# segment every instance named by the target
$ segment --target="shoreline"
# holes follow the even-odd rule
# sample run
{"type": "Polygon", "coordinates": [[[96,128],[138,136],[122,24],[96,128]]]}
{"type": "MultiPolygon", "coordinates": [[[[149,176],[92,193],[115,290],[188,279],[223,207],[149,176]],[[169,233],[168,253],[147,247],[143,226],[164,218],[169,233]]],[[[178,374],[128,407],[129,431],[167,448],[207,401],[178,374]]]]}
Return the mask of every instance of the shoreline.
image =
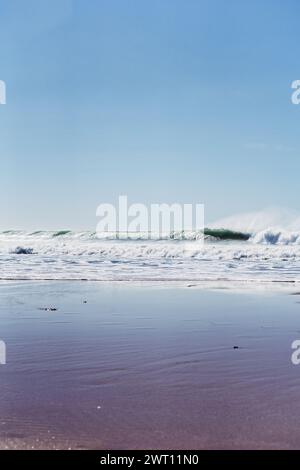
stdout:
{"type": "Polygon", "coordinates": [[[4,277],[0,278],[0,284],[13,283],[48,283],[85,283],[94,284],[92,283],[107,285],[122,285],[122,284],[134,287],[140,286],[151,287],[165,287],[169,288],[176,287],[182,288],[189,287],[197,287],[203,289],[211,289],[223,286],[231,290],[234,290],[238,287],[247,287],[259,290],[262,288],[276,286],[280,287],[291,286],[300,286],[300,279],[288,280],[250,279],[242,279],[238,280],[234,279],[204,279],[186,278],[182,279],[166,278],[154,279],[156,278],[144,279],[128,279],[124,278],[120,279],[108,279],[72,278],[54,278],[50,277],[40,278],[32,278],[22,277],[18,278],[4,277]]]}

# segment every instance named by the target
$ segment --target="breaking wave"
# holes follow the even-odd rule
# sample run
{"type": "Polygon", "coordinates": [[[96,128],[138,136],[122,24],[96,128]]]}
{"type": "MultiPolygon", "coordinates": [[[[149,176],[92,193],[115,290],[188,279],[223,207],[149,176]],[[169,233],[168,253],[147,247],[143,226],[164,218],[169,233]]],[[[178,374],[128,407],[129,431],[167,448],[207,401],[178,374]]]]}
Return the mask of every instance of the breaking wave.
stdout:
{"type": "Polygon", "coordinates": [[[104,233],[100,234],[90,231],[72,231],[68,230],[50,231],[34,231],[30,232],[9,230],[0,233],[0,279],[78,279],[101,280],[185,280],[247,280],[281,282],[300,282],[300,218],[298,214],[287,212],[280,214],[274,211],[238,215],[209,224],[203,231],[175,232],[168,234],[151,234],[151,240],[148,233],[104,233]]]}
{"type": "MultiPolygon", "coordinates": [[[[98,234],[94,232],[83,232],[61,231],[57,232],[41,231],[32,232],[10,231],[0,232],[0,247],[7,244],[18,243],[15,249],[16,253],[22,254],[22,246],[19,242],[27,241],[29,245],[39,243],[48,244],[52,246],[72,246],[73,243],[85,245],[90,242],[96,246],[97,243],[108,241],[125,242],[173,242],[177,243],[181,241],[199,242],[204,241],[209,243],[228,242],[248,242],[248,244],[279,245],[300,245],[300,231],[293,231],[276,227],[267,228],[263,230],[250,232],[233,230],[228,228],[221,228],[207,227],[202,231],[174,232],[170,234],[159,234],[144,232],[118,232],[114,233],[110,232],[105,232],[98,234]]],[[[31,251],[29,247],[28,253],[31,251]]]]}

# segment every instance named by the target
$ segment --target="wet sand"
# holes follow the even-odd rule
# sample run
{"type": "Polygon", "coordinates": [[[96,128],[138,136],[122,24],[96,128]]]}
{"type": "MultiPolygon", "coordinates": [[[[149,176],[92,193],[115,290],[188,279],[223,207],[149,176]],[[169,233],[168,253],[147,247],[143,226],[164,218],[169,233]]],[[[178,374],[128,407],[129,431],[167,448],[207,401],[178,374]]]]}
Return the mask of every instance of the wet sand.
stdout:
{"type": "Polygon", "coordinates": [[[233,290],[167,287],[85,282],[16,282],[0,284],[0,338],[7,344],[7,365],[0,365],[0,448],[38,449],[42,448],[149,449],[195,449],[300,448],[300,367],[291,363],[291,342],[300,338],[300,296],[282,292],[237,291],[233,290]],[[54,311],[42,310],[47,307],[56,307],[54,311]]]}

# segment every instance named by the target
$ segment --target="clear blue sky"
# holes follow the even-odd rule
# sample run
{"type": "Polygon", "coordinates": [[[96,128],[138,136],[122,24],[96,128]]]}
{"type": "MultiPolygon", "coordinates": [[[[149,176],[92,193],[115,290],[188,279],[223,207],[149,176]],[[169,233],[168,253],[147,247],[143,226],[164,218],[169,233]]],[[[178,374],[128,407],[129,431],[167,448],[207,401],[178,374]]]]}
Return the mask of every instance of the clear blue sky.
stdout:
{"type": "Polygon", "coordinates": [[[0,78],[7,83],[7,104],[0,107],[0,185],[1,229],[92,229],[96,227],[95,209],[100,202],[115,202],[119,194],[127,194],[131,202],[204,202],[208,221],[234,213],[260,209],[270,205],[280,205],[300,210],[299,186],[300,160],[299,150],[300,106],[291,105],[291,82],[300,78],[299,54],[300,34],[300,4],[297,0],[31,0],[0,0],[0,78]]]}

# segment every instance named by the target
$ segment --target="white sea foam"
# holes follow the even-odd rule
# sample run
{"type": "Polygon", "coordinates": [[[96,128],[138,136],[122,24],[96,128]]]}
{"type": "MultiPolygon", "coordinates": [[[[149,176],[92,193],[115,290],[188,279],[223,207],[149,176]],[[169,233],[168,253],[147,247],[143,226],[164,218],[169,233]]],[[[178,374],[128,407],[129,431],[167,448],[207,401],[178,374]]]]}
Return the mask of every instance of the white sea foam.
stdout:
{"type": "Polygon", "coordinates": [[[300,281],[300,232],[274,228],[267,228],[252,234],[249,240],[220,240],[208,236],[203,245],[199,240],[199,234],[182,237],[165,237],[155,240],[148,240],[142,235],[126,238],[125,234],[120,234],[120,239],[116,240],[106,234],[98,239],[93,232],[8,232],[0,234],[0,278],[5,279],[82,279],[105,280],[188,280],[269,281],[300,281]]]}
{"type": "Polygon", "coordinates": [[[210,230],[206,232],[204,245],[202,241],[204,233],[194,232],[157,236],[155,240],[148,240],[149,233],[129,234],[125,233],[111,234],[104,233],[99,235],[92,232],[72,232],[68,231],[52,232],[36,232],[12,231],[0,233],[0,278],[5,279],[83,279],[106,280],[185,280],[198,281],[205,280],[250,281],[263,282],[278,281],[300,282],[300,213],[283,209],[269,209],[261,212],[238,215],[221,220],[209,225],[210,230]]]}

